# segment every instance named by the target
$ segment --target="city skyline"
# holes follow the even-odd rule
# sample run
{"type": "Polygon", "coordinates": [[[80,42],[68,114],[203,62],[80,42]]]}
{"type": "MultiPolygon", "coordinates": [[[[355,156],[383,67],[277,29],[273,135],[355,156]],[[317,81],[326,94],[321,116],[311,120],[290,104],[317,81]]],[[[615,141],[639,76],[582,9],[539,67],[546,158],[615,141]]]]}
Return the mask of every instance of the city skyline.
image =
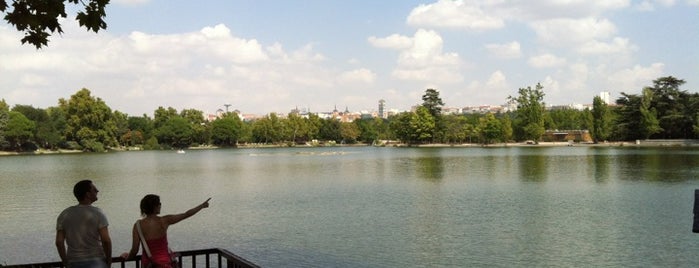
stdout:
{"type": "Polygon", "coordinates": [[[637,94],[655,79],[672,75],[687,82],[681,89],[697,93],[699,82],[692,79],[699,70],[699,50],[693,47],[699,40],[699,0],[527,1],[442,0],[438,1],[306,1],[208,1],[201,3],[188,1],[112,0],[107,8],[107,29],[96,34],[79,27],[73,18],[75,6],[69,5],[68,18],[62,21],[64,33],[51,35],[48,46],[37,51],[32,45],[21,45],[22,34],[7,24],[0,24],[0,80],[0,97],[12,105],[32,105],[38,108],[56,106],[60,97],[65,99],[85,87],[114,109],[135,116],[150,114],[160,106],[181,109],[195,109],[211,113],[229,103],[229,108],[252,114],[285,113],[294,107],[304,107],[316,111],[330,110],[333,105],[357,110],[376,110],[380,99],[385,99],[389,109],[408,110],[420,102],[426,88],[436,88],[447,106],[456,107],[503,104],[520,89],[542,83],[545,103],[553,105],[587,104],[601,91],[609,91],[613,102],[622,92],[637,94]]]}

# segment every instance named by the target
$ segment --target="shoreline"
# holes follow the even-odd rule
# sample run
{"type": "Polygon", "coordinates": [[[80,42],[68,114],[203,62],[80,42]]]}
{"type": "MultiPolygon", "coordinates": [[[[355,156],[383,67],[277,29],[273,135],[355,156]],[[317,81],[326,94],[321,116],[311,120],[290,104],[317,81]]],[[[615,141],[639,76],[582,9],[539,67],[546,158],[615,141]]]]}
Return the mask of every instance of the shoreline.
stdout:
{"type": "MultiPolygon", "coordinates": [[[[338,144],[325,146],[305,145],[288,146],[275,144],[271,145],[254,144],[250,145],[240,145],[232,148],[291,148],[295,147],[302,148],[344,147],[364,147],[368,146],[381,147],[401,147],[424,148],[482,148],[529,147],[692,147],[699,146],[699,140],[644,140],[642,141],[608,142],[594,143],[547,142],[540,142],[537,144],[532,144],[523,142],[515,143],[497,143],[485,145],[472,143],[452,144],[444,144],[440,143],[430,144],[417,144],[413,145],[388,143],[380,145],[362,144],[338,144]]],[[[0,156],[25,155],[40,155],[67,154],[84,153],[80,150],[72,150],[61,149],[57,150],[38,150],[30,152],[20,152],[0,151],[0,156]]],[[[187,147],[186,150],[204,150],[219,149],[224,147],[212,146],[187,147]]],[[[131,148],[112,148],[107,152],[141,151],[131,148]]]]}

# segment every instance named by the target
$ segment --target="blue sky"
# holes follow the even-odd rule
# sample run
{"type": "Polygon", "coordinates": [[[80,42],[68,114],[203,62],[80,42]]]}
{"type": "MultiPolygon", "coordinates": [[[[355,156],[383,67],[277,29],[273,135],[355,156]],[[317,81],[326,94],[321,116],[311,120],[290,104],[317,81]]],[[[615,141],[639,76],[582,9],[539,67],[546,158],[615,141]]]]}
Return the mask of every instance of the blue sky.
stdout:
{"type": "Polygon", "coordinates": [[[587,104],[602,91],[609,91],[613,101],[623,92],[635,94],[659,77],[672,75],[688,82],[681,89],[691,92],[699,91],[699,0],[630,0],[460,1],[248,1],[112,0],[107,10],[108,30],[95,34],[77,27],[72,18],[64,21],[64,34],[52,36],[48,47],[38,50],[20,44],[21,35],[4,23],[0,26],[0,95],[9,105],[22,104],[42,108],[57,105],[58,98],[68,98],[82,88],[87,88],[114,109],[133,115],[151,114],[160,106],[181,110],[191,108],[213,113],[227,103],[241,112],[261,115],[273,112],[286,113],[295,108],[319,112],[334,110],[376,111],[379,99],[384,99],[389,109],[406,110],[420,102],[426,88],[437,88],[447,107],[502,104],[520,88],[542,83],[548,105],[587,104]]]}

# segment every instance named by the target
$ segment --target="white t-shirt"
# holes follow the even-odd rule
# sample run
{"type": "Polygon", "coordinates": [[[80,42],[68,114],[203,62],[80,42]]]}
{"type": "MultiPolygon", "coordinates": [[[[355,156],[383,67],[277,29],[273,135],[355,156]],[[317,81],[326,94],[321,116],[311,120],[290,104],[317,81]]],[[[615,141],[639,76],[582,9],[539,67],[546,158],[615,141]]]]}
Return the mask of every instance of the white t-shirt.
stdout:
{"type": "Polygon", "coordinates": [[[66,208],[58,217],[56,229],[58,231],[63,230],[65,236],[67,247],[67,258],[69,262],[84,261],[98,259],[105,259],[105,255],[102,246],[99,230],[100,229],[108,226],[108,222],[106,217],[100,208],[89,205],[77,205],[66,208]]]}

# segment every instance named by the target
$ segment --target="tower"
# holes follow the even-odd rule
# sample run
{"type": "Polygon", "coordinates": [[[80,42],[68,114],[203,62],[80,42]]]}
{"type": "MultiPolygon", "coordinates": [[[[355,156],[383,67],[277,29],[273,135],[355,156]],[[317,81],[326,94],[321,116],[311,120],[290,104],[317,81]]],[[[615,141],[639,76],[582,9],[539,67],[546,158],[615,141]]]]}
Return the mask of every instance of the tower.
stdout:
{"type": "Polygon", "coordinates": [[[379,118],[386,118],[385,113],[385,100],[381,99],[382,100],[379,100],[378,114],[379,118]]]}

